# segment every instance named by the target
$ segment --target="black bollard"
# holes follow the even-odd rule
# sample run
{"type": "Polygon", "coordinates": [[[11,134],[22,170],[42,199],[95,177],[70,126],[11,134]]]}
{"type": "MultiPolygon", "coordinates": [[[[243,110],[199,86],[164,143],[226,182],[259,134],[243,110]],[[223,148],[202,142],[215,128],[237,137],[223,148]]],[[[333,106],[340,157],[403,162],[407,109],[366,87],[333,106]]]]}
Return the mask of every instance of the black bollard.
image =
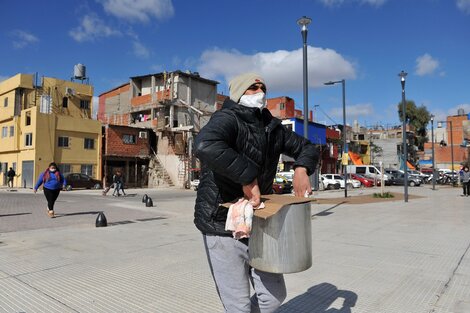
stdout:
{"type": "Polygon", "coordinates": [[[97,226],[95,227],[106,227],[107,225],[107,220],[103,212],[100,212],[97,217],[95,225],[97,226]]]}
{"type": "Polygon", "coordinates": [[[151,198],[149,197],[147,197],[146,203],[146,207],[153,207],[153,202],[151,198]]]}
{"type": "Polygon", "coordinates": [[[148,195],[146,194],[145,193],[142,199],[142,202],[145,203],[147,202],[148,195]]]}

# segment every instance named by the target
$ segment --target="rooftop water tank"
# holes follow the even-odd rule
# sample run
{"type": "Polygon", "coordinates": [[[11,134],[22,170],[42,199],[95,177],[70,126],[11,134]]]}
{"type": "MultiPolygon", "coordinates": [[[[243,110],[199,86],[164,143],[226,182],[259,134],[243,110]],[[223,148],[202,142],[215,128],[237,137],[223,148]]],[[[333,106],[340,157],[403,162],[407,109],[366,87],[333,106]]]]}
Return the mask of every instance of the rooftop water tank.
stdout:
{"type": "Polygon", "coordinates": [[[74,65],[74,79],[85,79],[86,77],[86,69],[85,65],[83,65],[79,63],[79,64],[74,65]]]}
{"type": "Polygon", "coordinates": [[[458,111],[457,115],[458,113],[458,117],[459,116],[465,115],[465,112],[463,108],[459,108],[458,111]]]}

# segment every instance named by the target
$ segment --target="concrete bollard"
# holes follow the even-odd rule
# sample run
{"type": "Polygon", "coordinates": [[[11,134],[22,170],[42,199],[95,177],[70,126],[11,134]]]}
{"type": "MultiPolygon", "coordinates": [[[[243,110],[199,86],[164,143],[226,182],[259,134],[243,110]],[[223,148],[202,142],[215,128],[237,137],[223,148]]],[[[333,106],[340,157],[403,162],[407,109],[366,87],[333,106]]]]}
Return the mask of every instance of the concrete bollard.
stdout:
{"type": "Polygon", "coordinates": [[[146,207],[153,207],[153,202],[151,198],[149,197],[147,197],[146,203],[146,207]]]}
{"type": "Polygon", "coordinates": [[[107,220],[103,212],[100,212],[97,217],[95,225],[97,226],[95,227],[106,227],[107,225],[107,220]]]}

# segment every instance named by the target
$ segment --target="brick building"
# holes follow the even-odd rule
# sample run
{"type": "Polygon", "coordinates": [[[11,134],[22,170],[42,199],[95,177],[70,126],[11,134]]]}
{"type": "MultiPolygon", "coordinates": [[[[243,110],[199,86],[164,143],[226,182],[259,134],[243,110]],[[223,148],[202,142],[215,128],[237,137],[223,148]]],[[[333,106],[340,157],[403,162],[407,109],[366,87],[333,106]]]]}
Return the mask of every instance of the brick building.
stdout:
{"type": "Polygon", "coordinates": [[[442,135],[435,135],[430,141],[424,144],[424,154],[422,163],[426,166],[432,166],[432,141],[434,138],[434,145],[435,167],[439,169],[452,169],[452,162],[454,165],[454,170],[459,170],[462,164],[467,163],[469,158],[470,126],[470,116],[462,113],[454,116],[448,116],[445,121],[436,121],[434,126],[437,126],[437,134],[441,128],[445,130],[442,135]]]}

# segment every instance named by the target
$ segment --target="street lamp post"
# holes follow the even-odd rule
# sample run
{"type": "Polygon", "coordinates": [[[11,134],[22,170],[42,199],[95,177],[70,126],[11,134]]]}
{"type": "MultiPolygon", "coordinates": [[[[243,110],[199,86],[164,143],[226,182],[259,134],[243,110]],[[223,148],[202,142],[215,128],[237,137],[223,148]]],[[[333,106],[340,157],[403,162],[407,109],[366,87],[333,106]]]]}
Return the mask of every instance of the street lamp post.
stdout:
{"type": "Polygon", "coordinates": [[[407,141],[406,118],[406,110],[405,87],[405,78],[408,74],[402,70],[398,75],[401,78],[402,94],[403,126],[402,133],[403,131],[403,151],[404,173],[404,202],[408,202],[408,179],[407,156],[407,141]]]}
{"type": "MultiPolygon", "coordinates": [[[[308,77],[307,54],[307,36],[308,30],[307,26],[311,23],[312,19],[306,16],[303,16],[297,20],[297,24],[301,27],[301,31],[303,42],[303,99],[304,123],[303,127],[304,137],[308,140],[308,77]]],[[[314,174],[314,180],[313,184],[315,189],[318,190],[318,184],[319,186],[317,167],[314,174]]]]}
{"type": "Polygon", "coordinates": [[[436,183],[435,174],[435,159],[434,140],[434,115],[432,115],[430,116],[431,124],[431,130],[432,148],[432,190],[435,190],[435,181],[436,183]]]}
{"type": "MultiPolygon", "coordinates": [[[[339,83],[343,84],[342,85],[342,93],[343,115],[343,130],[342,134],[343,140],[343,156],[342,160],[344,160],[344,154],[347,153],[347,147],[346,126],[346,115],[345,94],[345,79],[343,79],[339,81],[330,81],[323,84],[326,85],[333,85],[339,83]]],[[[343,163],[343,167],[344,181],[345,187],[344,191],[345,199],[347,196],[347,163],[345,166],[343,163]]]]}
{"type": "Polygon", "coordinates": [[[303,93],[304,125],[303,129],[304,133],[304,137],[308,139],[308,77],[307,54],[307,36],[308,30],[307,26],[311,23],[311,19],[305,16],[297,20],[297,25],[301,26],[301,31],[303,42],[303,93]]]}

